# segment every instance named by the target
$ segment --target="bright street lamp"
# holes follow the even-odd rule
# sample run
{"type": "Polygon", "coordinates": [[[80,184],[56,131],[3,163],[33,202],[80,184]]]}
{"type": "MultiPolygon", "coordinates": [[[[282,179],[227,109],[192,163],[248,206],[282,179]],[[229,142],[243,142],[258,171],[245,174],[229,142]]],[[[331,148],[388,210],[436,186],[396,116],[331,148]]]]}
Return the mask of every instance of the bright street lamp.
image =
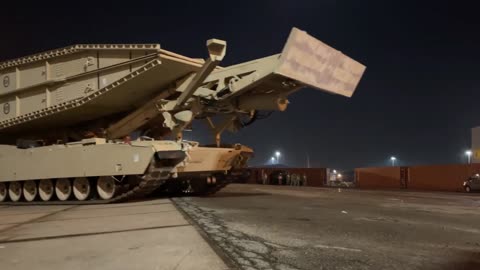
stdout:
{"type": "Polygon", "coordinates": [[[392,166],[395,166],[396,157],[392,156],[390,159],[392,162],[392,166]]]}
{"type": "Polygon", "coordinates": [[[467,156],[468,160],[468,164],[472,163],[471,162],[472,151],[471,150],[467,150],[466,152],[465,150],[465,155],[467,156]]]}
{"type": "Polygon", "coordinates": [[[275,161],[275,157],[271,157],[271,162],[273,165],[275,161]]]}
{"type": "Polygon", "coordinates": [[[277,164],[279,164],[279,159],[281,154],[278,150],[277,152],[276,150],[275,155],[277,159],[277,164]]]}
{"type": "Polygon", "coordinates": [[[341,175],[340,173],[336,176],[341,179],[342,177],[342,173],[341,175]]]}
{"type": "Polygon", "coordinates": [[[338,173],[337,172],[334,168],[333,173],[334,174],[338,173]]]}

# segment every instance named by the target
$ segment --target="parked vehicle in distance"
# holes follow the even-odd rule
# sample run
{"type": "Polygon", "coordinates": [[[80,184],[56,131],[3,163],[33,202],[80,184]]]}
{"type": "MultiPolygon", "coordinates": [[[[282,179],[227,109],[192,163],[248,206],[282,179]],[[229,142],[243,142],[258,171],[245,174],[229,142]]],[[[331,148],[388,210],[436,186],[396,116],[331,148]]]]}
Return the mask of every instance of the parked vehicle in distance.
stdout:
{"type": "Polygon", "coordinates": [[[464,181],[463,185],[465,192],[480,191],[480,174],[476,174],[470,177],[465,181],[464,181]]]}
{"type": "Polygon", "coordinates": [[[327,182],[327,186],[334,187],[341,187],[345,188],[354,187],[354,183],[353,182],[341,180],[337,179],[337,180],[327,182]]]}

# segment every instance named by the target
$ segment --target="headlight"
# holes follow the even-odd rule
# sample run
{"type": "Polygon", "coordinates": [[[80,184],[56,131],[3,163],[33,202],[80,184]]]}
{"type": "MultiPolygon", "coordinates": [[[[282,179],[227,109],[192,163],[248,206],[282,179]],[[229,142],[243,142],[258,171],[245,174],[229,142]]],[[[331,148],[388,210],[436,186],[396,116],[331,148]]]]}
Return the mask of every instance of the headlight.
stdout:
{"type": "Polygon", "coordinates": [[[463,184],[463,186],[466,186],[468,182],[466,181],[464,181],[463,184]]]}

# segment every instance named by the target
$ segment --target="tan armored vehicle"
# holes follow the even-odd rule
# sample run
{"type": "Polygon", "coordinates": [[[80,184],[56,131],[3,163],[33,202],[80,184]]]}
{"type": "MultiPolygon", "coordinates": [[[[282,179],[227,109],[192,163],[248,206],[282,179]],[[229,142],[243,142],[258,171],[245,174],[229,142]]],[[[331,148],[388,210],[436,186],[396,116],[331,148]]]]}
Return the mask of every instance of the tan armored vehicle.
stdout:
{"type": "Polygon", "coordinates": [[[294,27],[280,55],[275,55],[227,67],[217,66],[226,53],[226,42],[214,39],[207,41],[209,56],[207,60],[189,58],[161,49],[159,44],[109,44],[75,45],[0,63],[0,144],[0,198],[2,202],[66,200],[87,201],[93,197],[103,202],[120,201],[159,190],[205,193],[216,191],[226,183],[222,175],[231,170],[244,167],[253,150],[240,145],[223,148],[220,141],[223,130],[235,131],[254,122],[262,111],[284,111],[288,104],[287,96],[304,87],[309,87],[348,97],[352,95],[364,71],[364,66],[294,27]],[[182,140],[182,131],[196,119],[203,119],[211,128],[217,147],[203,147],[195,143],[182,140]]]}

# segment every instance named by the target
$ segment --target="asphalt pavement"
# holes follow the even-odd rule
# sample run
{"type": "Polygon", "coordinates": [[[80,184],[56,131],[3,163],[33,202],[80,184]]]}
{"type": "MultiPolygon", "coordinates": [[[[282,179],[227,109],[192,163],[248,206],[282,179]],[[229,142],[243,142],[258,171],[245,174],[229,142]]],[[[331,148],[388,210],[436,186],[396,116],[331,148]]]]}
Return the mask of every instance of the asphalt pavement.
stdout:
{"type": "Polygon", "coordinates": [[[150,200],[108,205],[80,205],[0,206],[0,269],[187,269],[348,269],[464,269],[469,270],[480,269],[480,194],[409,192],[252,185],[232,184],[212,196],[150,200]]]}
{"type": "Polygon", "coordinates": [[[480,269],[480,194],[408,192],[398,191],[367,191],[359,190],[234,184],[227,187],[212,197],[175,198],[174,201],[206,235],[212,245],[217,248],[240,269],[433,269],[437,270],[458,269],[480,269]]]}

